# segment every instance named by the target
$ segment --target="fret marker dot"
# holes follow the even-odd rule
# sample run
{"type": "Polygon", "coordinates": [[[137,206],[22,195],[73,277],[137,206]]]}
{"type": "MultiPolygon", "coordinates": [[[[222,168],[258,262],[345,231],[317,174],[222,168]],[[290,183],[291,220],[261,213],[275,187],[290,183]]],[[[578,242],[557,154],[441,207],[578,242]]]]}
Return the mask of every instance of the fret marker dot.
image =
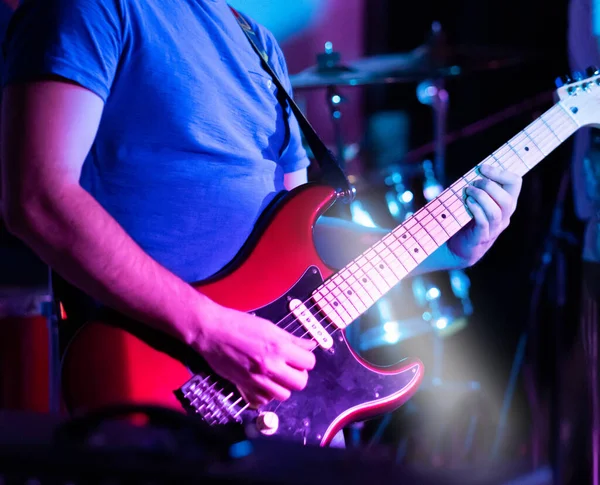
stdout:
{"type": "Polygon", "coordinates": [[[401,237],[404,239],[408,238],[407,237],[407,235],[405,234],[401,237]]]}
{"type": "Polygon", "coordinates": [[[382,264],[379,265],[380,269],[384,269],[385,266],[382,264]]]}
{"type": "Polygon", "coordinates": [[[447,215],[446,217],[446,214],[443,214],[441,215],[442,219],[446,219],[447,215]]]}
{"type": "Polygon", "coordinates": [[[340,304],[336,301],[334,302],[333,303],[334,307],[336,307],[340,304]]]}
{"type": "Polygon", "coordinates": [[[367,283],[368,279],[367,281],[367,278],[363,278],[362,281],[365,283],[367,283]]]}
{"type": "Polygon", "coordinates": [[[352,295],[352,291],[350,290],[348,290],[347,293],[348,295],[352,295]]]}
{"type": "Polygon", "coordinates": [[[414,248],[414,252],[417,253],[419,252],[419,249],[418,248],[414,248]]]}
{"type": "Polygon", "coordinates": [[[526,146],[524,149],[526,150],[524,151],[529,151],[529,147],[526,146]]]}

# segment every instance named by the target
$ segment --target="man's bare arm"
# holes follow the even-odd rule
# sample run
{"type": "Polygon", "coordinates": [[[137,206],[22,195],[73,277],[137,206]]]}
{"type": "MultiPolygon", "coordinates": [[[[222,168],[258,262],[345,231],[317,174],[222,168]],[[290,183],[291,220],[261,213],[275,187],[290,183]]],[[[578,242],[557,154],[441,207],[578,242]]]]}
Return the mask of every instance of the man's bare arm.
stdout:
{"type": "Polygon", "coordinates": [[[5,88],[2,123],[2,163],[5,198],[4,213],[10,229],[28,244],[49,264],[66,279],[97,299],[131,317],[172,335],[188,344],[202,355],[215,372],[236,384],[249,403],[259,406],[273,399],[284,400],[289,398],[291,391],[304,389],[315,360],[312,341],[294,336],[266,320],[219,305],[198,292],[154,261],[132,240],[112,217],[79,184],[81,168],[95,137],[103,109],[102,100],[86,89],[72,84],[50,81],[5,88]]]}
{"type": "Polygon", "coordinates": [[[135,319],[148,323],[188,343],[192,343],[199,329],[197,306],[205,305],[208,309],[207,299],[145,254],[120,226],[79,183],[81,168],[95,137],[103,109],[103,102],[98,96],[79,86],[63,82],[46,81],[31,84],[10,86],[4,90],[2,124],[2,172],[5,220],[9,229],[34,249],[42,259],[68,280],[92,296],[135,319]]]}

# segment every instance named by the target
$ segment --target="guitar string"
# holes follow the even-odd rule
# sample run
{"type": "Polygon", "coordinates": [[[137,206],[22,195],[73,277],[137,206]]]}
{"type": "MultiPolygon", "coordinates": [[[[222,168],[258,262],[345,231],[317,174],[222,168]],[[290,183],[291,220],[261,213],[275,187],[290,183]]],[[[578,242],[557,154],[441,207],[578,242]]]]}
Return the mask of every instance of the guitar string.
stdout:
{"type": "MultiPolygon", "coordinates": [[[[531,139],[533,134],[538,131],[545,127],[548,134],[542,139],[537,141],[540,145],[544,142],[549,138],[556,137],[559,142],[557,147],[564,142],[560,140],[556,134],[555,130],[557,131],[566,126],[569,122],[574,124],[574,122],[570,117],[565,118],[569,121],[563,121],[556,125],[554,131],[543,121],[541,117],[533,121],[529,126],[533,125],[537,121],[541,122],[541,126],[533,131],[529,131],[530,135],[524,132],[527,128],[527,127],[520,132],[503,145],[496,151],[503,148],[508,145],[511,140],[523,134],[531,139]]],[[[291,334],[295,336],[296,331],[306,328],[302,324],[298,322],[293,313],[289,313],[276,323],[279,328],[283,328],[283,330],[287,330],[291,334]],[[280,324],[284,322],[287,318],[291,318],[291,322],[285,327],[280,327],[280,324]],[[296,323],[299,327],[292,331],[289,331],[288,329],[296,323]]],[[[510,165],[502,164],[496,159],[489,165],[499,166],[505,171],[509,169],[519,163],[527,167],[523,160],[513,149],[506,153],[511,153],[510,158],[506,161],[509,161],[510,165]],[[511,163],[510,161],[513,160],[511,163]]],[[[545,114],[549,114],[546,119],[550,122],[554,117],[561,116],[558,114],[563,112],[558,109],[552,113],[549,112],[553,111],[553,108],[559,108],[565,109],[558,104],[557,103],[554,107],[549,109],[545,114]]],[[[306,309],[310,311],[314,309],[318,306],[318,303],[314,303],[314,304],[306,309]]],[[[324,326],[325,331],[335,325],[332,321],[328,325],[324,326]]],[[[321,324],[329,318],[327,317],[319,319],[317,323],[321,324]]],[[[304,334],[297,336],[301,338],[311,334],[307,330],[304,334]]],[[[378,298],[369,306],[372,306],[377,300],[385,295],[389,289],[378,298]]],[[[476,166],[464,175],[468,175],[472,172],[478,168],[476,166]]],[[[542,156],[541,161],[546,157],[538,147],[538,150],[542,156]]],[[[307,299],[304,303],[302,304],[306,306],[307,302],[308,304],[312,298],[312,297],[307,299]]],[[[339,329],[337,326],[331,334],[333,334],[339,329]]],[[[399,227],[403,225],[407,221],[404,221],[399,227]]],[[[346,299],[351,305],[353,303],[346,299]]],[[[361,256],[355,259],[361,259],[362,255],[361,256]]],[[[526,173],[530,171],[529,167],[526,173]]],[[[316,341],[315,337],[311,338],[316,341]]],[[[356,319],[350,323],[351,325],[356,319]]],[[[377,289],[376,285],[372,285],[376,288],[377,289]]],[[[534,141],[533,143],[535,146],[536,144],[534,141]]],[[[406,249],[405,252],[409,252],[406,249]]],[[[350,265],[350,262],[346,267],[350,265]]],[[[395,230],[395,229],[391,231],[393,232],[395,230]]],[[[368,306],[367,310],[370,308],[368,306]]],[[[539,163],[539,161],[535,164],[539,163]]],[[[364,304],[364,302],[360,301],[364,304]]]]}
{"type": "MultiPolygon", "coordinates": [[[[556,133],[559,129],[568,125],[566,121],[561,122],[555,127],[556,131],[549,127],[546,122],[542,118],[543,114],[527,126],[532,126],[534,123],[539,122],[541,123],[540,127],[530,132],[525,132],[527,129],[527,127],[525,128],[511,139],[511,140],[519,136],[524,133],[531,140],[538,150],[542,155],[542,158],[535,165],[548,156],[544,155],[539,147],[549,138],[556,137],[559,142],[557,146],[551,150],[552,151],[559,146],[565,141],[563,140],[561,141],[558,137],[556,133]],[[537,131],[541,130],[543,126],[547,129],[548,133],[543,139],[537,140],[537,142],[533,140],[533,134],[537,131]]],[[[287,330],[295,324],[297,324],[297,328],[292,331],[287,331],[292,335],[297,336],[294,335],[297,331],[305,328],[296,318],[293,313],[289,313],[274,324],[283,330],[287,330]],[[280,327],[280,324],[284,322],[287,319],[291,319],[291,321],[288,325],[284,327],[280,327]]],[[[490,165],[494,166],[498,166],[504,170],[502,171],[507,171],[517,163],[521,163],[527,167],[522,158],[515,152],[515,153],[511,155],[508,161],[515,159],[508,165],[502,164],[495,156],[493,161],[490,165]]],[[[245,404],[239,410],[236,414],[237,417],[251,405],[244,400],[240,393],[240,398],[234,402],[238,403],[241,399],[241,402],[245,404]]],[[[557,103],[544,114],[548,114],[547,121],[549,122],[558,113],[550,113],[553,109],[561,106],[557,103]]],[[[340,329],[332,322],[328,322],[330,323],[323,328],[326,330],[330,329],[332,326],[336,326],[330,334],[330,336],[335,334],[340,329]]],[[[489,156],[493,157],[493,153],[495,153],[510,143],[510,139],[508,142],[503,145],[489,156]]],[[[388,292],[391,288],[385,292],[371,304],[371,306],[388,292]]],[[[316,303],[306,309],[310,311],[319,305],[316,303]]],[[[475,167],[461,177],[463,178],[478,168],[475,167]]],[[[302,338],[311,333],[306,330],[305,333],[297,337],[302,338]]],[[[312,298],[312,296],[302,303],[305,307],[306,305],[312,298]]],[[[320,325],[329,318],[325,317],[321,319],[319,321],[320,325]]],[[[362,304],[366,306],[360,297],[356,295],[362,304]]],[[[573,121],[570,117],[566,119],[573,124],[573,121]]],[[[371,307],[367,307],[367,310],[359,315],[359,317],[367,311],[371,307]]],[[[311,340],[315,341],[318,344],[315,338],[311,336],[311,340]]],[[[405,221],[397,227],[401,227],[406,221],[405,221]]],[[[357,319],[354,319],[349,325],[353,323],[357,319]]],[[[314,351],[318,346],[317,346],[311,350],[314,351]]],[[[531,170],[529,167],[526,173],[531,170]]],[[[346,301],[353,305],[349,300],[346,301]]],[[[389,233],[391,234],[395,229],[394,229],[389,233]]],[[[404,252],[408,252],[406,248],[404,252]]],[[[356,259],[360,259],[361,255],[356,259]]],[[[221,392],[224,388],[223,389],[217,392],[221,392]]],[[[506,153],[512,153],[510,151],[506,153]]],[[[398,262],[402,263],[398,259],[398,262]]],[[[346,267],[349,266],[350,262],[346,267]]],[[[551,153],[549,151],[548,155],[551,153]]],[[[472,215],[470,219],[472,220],[472,215]]],[[[396,284],[400,283],[401,279],[400,281],[396,284]]],[[[377,288],[374,284],[373,286],[377,288]]],[[[468,224],[468,222],[464,225],[468,224]]]]}
{"type": "MultiPolygon", "coordinates": [[[[510,150],[506,153],[511,153],[510,158],[506,161],[514,160],[509,164],[511,165],[502,164],[499,160],[494,157],[494,161],[490,165],[500,166],[500,168],[503,168],[503,171],[507,170],[519,163],[523,164],[527,167],[522,158],[513,150],[510,150]]],[[[541,123],[540,127],[535,129],[529,132],[531,135],[534,135],[536,131],[540,130],[545,126],[548,133],[545,137],[537,141],[540,145],[545,142],[548,138],[552,138],[555,137],[559,142],[557,146],[558,146],[563,143],[562,142],[558,136],[557,136],[555,131],[548,127],[540,117],[530,124],[529,126],[533,125],[537,120],[541,123]]],[[[298,328],[292,331],[288,331],[294,336],[296,332],[305,328],[302,324],[299,323],[292,313],[290,313],[284,317],[278,322],[276,323],[277,327],[281,323],[287,318],[291,318],[292,320],[287,326],[282,329],[286,330],[290,328],[290,327],[294,325],[294,323],[298,324],[298,328]]],[[[525,133],[526,128],[520,132],[512,138],[500,148],[501,149],[508,145],[510,141],[518,137],[523,134],[531,139],[533,137],[525,133]]],[[[555,130],[558,131],[562,128],[569,124],[565,121],[564,121],[555,126],[555,130]]],[[[553,112],[550,116],[547,117],[547,120],[550,121],[559,113],[560,113],[560,110],[557,110],[557,112],[553,112]]],[[[323,328],[326,330],[335,325],[332,321],[326,326],[323,328]]],[[[372,306],[379,298],[383,297],[388,290],[386,290],[383,294],[374,301],[370,306],[372,306]]],[[[302,335],[298,337],[304,338],[306,335],[310,335],[310,332],[307,331],[302,335]]],[[[542,155],[542,157],[536,164],[538,163],[546,157],[538,148],[538,150],[542,155]]],[[[316,303],[307,309],[309,310],[313,310],[318,304],[316,303]]],[[[322,323],[329,318],[327,317],[318,321],[318,323],[322,323]]],[[[477,166],[469,172],[468,171],[466,175],[468,175],[475,170],[476,170],[477,166]]],[[[573,120],[569,118],[566,119],[573,124],[573,120]]],[[[347,299],[345,301],[351,304],[353,303],[347,299]]],[[[336,332],[335,331],[339,329],[336,325],[336,328],[332,334],[336,332]]],[[[558,108],[560,106],[555,104],[554,108],[558,108]]],[[[304,303],[305,304],[310,301],[310,298],[304,303]]],[[[372,286],[378,290],[376,291],[379,291],[375,285],[372,286]]],[[[359,300],[364,304],[362,305],[366,306],[362,300],[359,300]]],[[[357,258],[357,259],[361,259],[362,255],[357,258]]],[[[350,324],[354,322],[357,319],[354,319],[350,324]]],[[[553,110],[551,109],[546,113],[548,113],[553,110]]],[[[527,173],[530,169],[528,167],[527,173]]],[[[406,249],[405,252],[409,252],[406,249]]],[[[370,295],[368,296],[372,299],[370,295]]],[[[500,149],[495,151],[497,152],[500,149]]],[[[534,144],[535,146],[535,142],[533,142],[534,144]]]]}

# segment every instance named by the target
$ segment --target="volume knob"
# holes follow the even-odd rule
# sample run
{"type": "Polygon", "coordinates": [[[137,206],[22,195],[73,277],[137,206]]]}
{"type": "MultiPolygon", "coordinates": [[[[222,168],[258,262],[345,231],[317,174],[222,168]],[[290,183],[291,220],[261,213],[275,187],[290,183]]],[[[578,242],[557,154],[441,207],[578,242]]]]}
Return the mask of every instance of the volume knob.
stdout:
{"type": "Polygon", "coordinates": [[[277,414],[273,412],[265,412],[260,414],[257,418],[256,424],[259,431],[261,434],[269,436],[274,434],[277,432],[279,425],[279,419],[277,414]]]}

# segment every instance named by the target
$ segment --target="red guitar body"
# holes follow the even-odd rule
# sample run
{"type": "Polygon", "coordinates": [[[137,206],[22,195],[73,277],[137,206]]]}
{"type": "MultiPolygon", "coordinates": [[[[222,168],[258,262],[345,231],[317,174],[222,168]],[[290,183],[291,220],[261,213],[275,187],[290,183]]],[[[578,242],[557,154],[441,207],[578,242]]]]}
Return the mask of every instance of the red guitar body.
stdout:
{"type": "MultiPolygon", "coordinates": [[[[376,368],[361,359],[348,345],[344,332],[332,332],[334,347],[328,350],[316,349],[317,364],[304,391],[294,393],[285,403],[273,402],[257,411],[247,408],[232,386],[214,374],[198,356],[185,358],[161,347],[160,343],[170,340],[165,335],[150,340],[105,320],[85,323],[70,344],[63,360],[63,385],[65,400],[70,409],[90,409],[118,403],[157,404],[200,414],[211,424],[227,423],[234,420],[249,426],[255,425],[265,413],[274,413],[278,419],[277,429],[269,428],[268,434],[309,444],[328,445],[335,434],[347,424],[396,409],[415,393],[423,376],[423,365],[417,360],[405,360],[391,368],[376,368]]],[[[329,187],[320,185],[305,185],[281,197],[265,212],[248,242],[233,262],[217,276],[193,286],[222,305],[247,312],[253,312],[274,322],[289,314],[289,296],[309,301],[313,291],[334,272],[319,259],[313,241],[313,228],[316,221],[336,200],[336,192],[329,187]]]]}

